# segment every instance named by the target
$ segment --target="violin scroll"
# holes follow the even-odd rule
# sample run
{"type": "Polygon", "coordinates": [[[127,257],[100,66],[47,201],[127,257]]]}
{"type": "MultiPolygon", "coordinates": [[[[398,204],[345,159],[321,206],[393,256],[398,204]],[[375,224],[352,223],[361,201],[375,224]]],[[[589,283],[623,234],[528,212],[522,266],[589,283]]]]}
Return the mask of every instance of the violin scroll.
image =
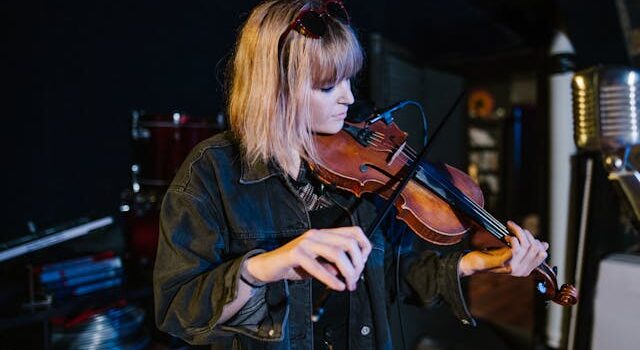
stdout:
{"type": "Polygon", "coordinates": [[[565,306],[571,306],[576,304],[578,300],[578,290],[573,285],[567,284],[563,284],[557,296],[553,301],[560,305],[565,306]]]}
{"type": "Polygon", "coordinates": [[[538,281],[537,286],[537,291],[544,295],[545,299],[553,301],[553,302],[562,306],[570,306],[575,305],[578,301],[578,291],[572,284],[564,284],[558,289],[557,279],[555,271],[555,266],[552,270],[546,263],[543,263],[534,270],[536,279],[538,281]]]}

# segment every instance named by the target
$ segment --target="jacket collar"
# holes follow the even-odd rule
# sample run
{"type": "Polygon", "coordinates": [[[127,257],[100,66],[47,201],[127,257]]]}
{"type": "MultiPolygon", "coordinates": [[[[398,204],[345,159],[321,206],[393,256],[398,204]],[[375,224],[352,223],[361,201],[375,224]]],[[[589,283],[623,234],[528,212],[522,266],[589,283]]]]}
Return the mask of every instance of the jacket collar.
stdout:
{"type": "Polygon", "coordinates": [[[241,173],[240,184],[251,184],[260,182],[265,180],[271,177],[276,175],[283,174],[283,171],[275,166],[272,162],[266,163],[260,160],[253,164],[251,164],[244,158],[246,157],[241,157],[241,173]]]}

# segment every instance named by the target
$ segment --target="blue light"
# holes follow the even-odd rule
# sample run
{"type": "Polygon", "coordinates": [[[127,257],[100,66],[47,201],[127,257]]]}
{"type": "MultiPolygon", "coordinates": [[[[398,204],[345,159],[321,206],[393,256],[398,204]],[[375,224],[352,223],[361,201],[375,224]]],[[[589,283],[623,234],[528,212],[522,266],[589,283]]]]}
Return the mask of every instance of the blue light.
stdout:
{"type": "Polygon", "coordinates": [[[522,116],[523,112],[521,108],[515,107],[513,109],[514,125],[513,130],[514,166],[517,174],[520,174],[521,167],[522,161],[522,116]]]}

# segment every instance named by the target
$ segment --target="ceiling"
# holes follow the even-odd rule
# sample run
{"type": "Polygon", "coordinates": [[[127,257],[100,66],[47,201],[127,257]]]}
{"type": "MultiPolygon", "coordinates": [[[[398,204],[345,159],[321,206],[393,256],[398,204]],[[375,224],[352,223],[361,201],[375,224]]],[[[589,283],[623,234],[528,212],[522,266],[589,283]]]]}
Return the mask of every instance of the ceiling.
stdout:
{"type": "Polygon", "coordinates": [[[624,63],[627,59],[617,9],[614,1],[594,0],[586,2],[577,0],[400,0],[393,1],[377,0],[345,0],[346,5],[353,14],[354,24],[368,31],[380,31],[388,39],[410,50],[417,59],[428,62],[465,62],[492,58],[507,55],[547,51],[554,31],[560,28],[568,33],[584,65],[599,63],[624,63]]]}
{"type": "Polygon", "coordinates": [[[552,31],[553,24],[554,2],[549,0],[442,0],[420,1],[413,0],[385,1],[363,1],[353,0],[347,3],[353,13],[356,26],[366,26],[371,30],[383,32],[386,37],[399,44],[408,48],[421,59],[431,60],[447,57],[481,56],[486,54],[545,45],[552,31]]]}

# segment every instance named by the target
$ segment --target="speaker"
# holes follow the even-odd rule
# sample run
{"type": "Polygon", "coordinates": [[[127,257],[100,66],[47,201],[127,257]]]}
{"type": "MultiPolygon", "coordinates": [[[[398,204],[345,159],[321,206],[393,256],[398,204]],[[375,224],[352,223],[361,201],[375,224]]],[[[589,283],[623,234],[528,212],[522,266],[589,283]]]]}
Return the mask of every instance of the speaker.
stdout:
{"type": "Polygon", "coordinates": [[[599,268],[598,279],[596,286],[596,296],[594,302],[594,313],[592,343],[592,349],[620,350],[638,348],[640,341],[640,333],[638,329],[637,321],[640,314],[640,255],[624,254],[614,254],[601,261],[599,268]]]}

